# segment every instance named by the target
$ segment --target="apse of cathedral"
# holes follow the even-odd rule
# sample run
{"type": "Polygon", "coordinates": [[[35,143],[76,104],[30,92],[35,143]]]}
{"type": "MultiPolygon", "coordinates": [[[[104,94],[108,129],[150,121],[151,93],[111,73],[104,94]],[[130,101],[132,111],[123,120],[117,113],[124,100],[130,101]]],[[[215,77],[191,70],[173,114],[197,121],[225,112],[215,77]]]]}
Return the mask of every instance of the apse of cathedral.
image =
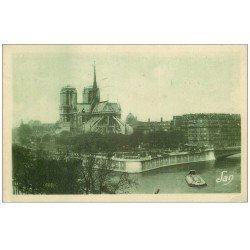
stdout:
{"type": "Polygon", "coordinates": [[[77,102],[77,89],[71,86],[66,86],[61,89],[60,96],[60,113],[59,128],[57,132],[66,131],[97,132],[103,134],[113,133],[122,134],[133,134],[133,128],[121,120],[121,108],[119,104],[100,100],[100,91],[97,85],[95,64],[94,66],[94,77],[92,86],[84,87],[82,94],[82,102],[80,103],[77,102]]]}

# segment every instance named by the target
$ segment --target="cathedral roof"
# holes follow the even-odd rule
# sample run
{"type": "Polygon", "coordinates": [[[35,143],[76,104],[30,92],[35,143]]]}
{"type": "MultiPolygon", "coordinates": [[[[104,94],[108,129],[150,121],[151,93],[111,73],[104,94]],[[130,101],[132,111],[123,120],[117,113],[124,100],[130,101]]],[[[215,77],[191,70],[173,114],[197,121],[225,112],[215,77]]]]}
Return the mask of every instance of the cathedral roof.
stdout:
{"type": "Polygon", "coordinates": [[[117,103],[109,103],[110,106],[111,104],[112,109],[116,112],[121,112],[121,108],[119,104],[117,103]]]}
{"type": "Polygon", "coordinates": [[[91,108],[91,105],[89,104],[81,103],[77,103],[77,112],[80,113],[83,111],[83,108],[85,112],[90,112],[91,108]]]}
{"type": "Polygon", "coordinates": [[[100,112],[109,113],[119,113],[121,112],[120,105],[117,103],[110,103],[107,101],[103,102],[101,102],[96,105],[93,110],[93,113],[102,113],[100,112]]]}

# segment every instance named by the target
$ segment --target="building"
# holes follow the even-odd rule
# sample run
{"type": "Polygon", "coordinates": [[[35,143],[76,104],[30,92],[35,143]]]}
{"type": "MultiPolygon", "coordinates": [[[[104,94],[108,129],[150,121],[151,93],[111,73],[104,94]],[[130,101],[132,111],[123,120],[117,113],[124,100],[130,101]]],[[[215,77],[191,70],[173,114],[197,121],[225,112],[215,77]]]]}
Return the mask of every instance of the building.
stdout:
{"type": "Polygon", "coordinates": [[[117,103],[112,103],[108,101],[100,101],[100,91],[97,85],[95,65],[94,68],[94,74],[93,85],[83,88],[82,95],[82,102],[80,103],[77,102],[77,92],[75,88],[71,86],[66,86],[61,89],[60,96],[60,119],[58,124],[59,128],[57,131],[58,133],[62,131],[75,131],[92,132],[96,132],[104,134],[110,133],[131,134],[133,131],[132,127],[127,124],[121,120],[121,106],[117,103]]]}
{"type": "Polygon", "coordinates": [[[171,130],[178,130],[183,132],[185,137],[186,142],[191,145],[220,147],[237,146],[241,146],[241,118],[239,114],[221,114],[212,113],[208,114],[188,114],[180,116],[174,116],[171,122],[170,126],[171,130]]]}
{"type": "Polygon", "coordinates": [[[160,121],[150,121],[150,119],[147,120],[149,121],[139,121],[138,122],[137,117],[136,118],[133,114],[129,113],[126,119],[126,122],[132,127],[135,132],[140,132],[144,134],[149,134],[147,133],[162,131],[166,131],[170,130],[170,122],[168,121],[163,121],[163,119],[162,117],[160,121]]]}

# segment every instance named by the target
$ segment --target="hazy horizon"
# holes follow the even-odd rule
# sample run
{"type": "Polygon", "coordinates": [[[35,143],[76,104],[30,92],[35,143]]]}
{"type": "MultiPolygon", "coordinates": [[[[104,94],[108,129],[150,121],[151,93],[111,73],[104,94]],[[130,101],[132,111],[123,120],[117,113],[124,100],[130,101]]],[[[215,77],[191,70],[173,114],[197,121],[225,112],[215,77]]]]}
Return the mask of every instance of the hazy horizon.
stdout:
{"type": "Polygon", "coordinates": [[[60,89],[67,84],[76,88],[78,93],[78,103],[82,102],[82,89],[93,83],[93,66],[94,60],[96,65],[97,81],[101,94],[101,100],[118,101],[122,109],[122,118],[125,119],[130,112],[144,122],[149,118],[153,121],[159,121],[162,116],[164,121],[171,120],[174,115],[180,115],[190,113],[230,113],[241,114],[241,108],[239,104],[240,92],[241,54],[236,50],[230,50],[229,46],[216,46],[216,53],[213,52],[213,46],[185,46],[179,46],[180,49],[170,46],[151,46],[151,50],[147,50],[150,46],[141,46],[136,51],[133,47],[125,46],[124,50],[119,46],[105,46],[105,49],[100,46],[43,46],[43,50],[18,52],[13,55],[12,62],[13,96],[13,125],[18,125],[20,121],[39,120],[44,123],[55,123],[59,118],[59,97],[60,89]],[[205,47],[212,47],[208,49],[201,49],[205,47]]]}

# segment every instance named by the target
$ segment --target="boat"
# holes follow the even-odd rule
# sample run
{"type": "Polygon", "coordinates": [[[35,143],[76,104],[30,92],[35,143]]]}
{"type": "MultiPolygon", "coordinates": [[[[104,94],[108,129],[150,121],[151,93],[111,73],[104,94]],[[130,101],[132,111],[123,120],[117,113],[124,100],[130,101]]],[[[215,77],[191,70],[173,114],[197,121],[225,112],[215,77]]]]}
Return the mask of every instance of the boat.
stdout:
{"type": "Polygon", "coordinates": [[[194,187],[205,186],[207,185],[203,178],[199,175],[197,175],[195,170],[190,170],[189,174],[186,177],[186,181],[189,186],[194,187]]]}

